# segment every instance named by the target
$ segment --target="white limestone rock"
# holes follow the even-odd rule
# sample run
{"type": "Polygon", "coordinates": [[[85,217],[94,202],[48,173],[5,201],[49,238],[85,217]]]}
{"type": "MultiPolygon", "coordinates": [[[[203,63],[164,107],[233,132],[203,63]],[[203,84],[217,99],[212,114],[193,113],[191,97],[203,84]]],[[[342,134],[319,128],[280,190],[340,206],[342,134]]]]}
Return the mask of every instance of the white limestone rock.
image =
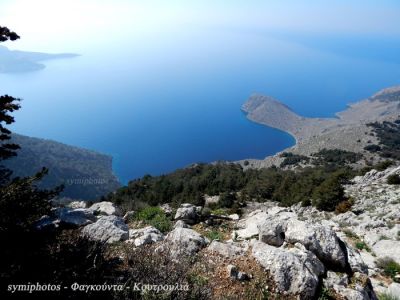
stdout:
{"type": "Polygon", "coordinates": [[[120,241],[126,241],[129,237],[129,231],[128,227],[125,223],[122,218],[112,215],[108,216],[103,216],[98,219],[95,223],[85,226],[82,230],[82,234],[92,240],[95,240],[103,242],[112,243],[120,241]]]}
{"type": "Polygon", "coordinates": [[[101,201],[103,202],[94,203],[89,209],[93,211],[94,214],[103,215],[110,215],[121,216],[122,214],[121,210],[117,207],[114,203],[106,201],[101,201]]]}
{"type": "Polygon", "coordinates": [[[292,219],[287,222],[287,226],[285,232],[285,239],[287,242],[294,243],[298,242],[304,245],[307,249],[315,254],[319,259],[325,263],[332,264],[344,268],[346,264],[346,259],[345,254],[342,249],[338,238],[335,232],[329,228],[292,219]]]}
{"type": "Polygon", "coordinates": [[[164,239],[164,235],[157,229],[151,226],[149,226],[139,229],[133,229],[129,230],[129,240],[133,241],[133,244],[137,247],[143,246],[144,245],[156,243],[161,241],[164,239]]]}
{"type": "Polygon", "coordinates": [[[177,209],[174,220],[181,220],[186,223],[191,225],[196,223],[198,219],[198,208],[191,204],[189,204],[185,203],[187,204],[182,204],[180,208],[177,209]]]}
{"type": "Polygon", "coordinates": [[[96,222],[97,218],[94,215],[92,211],[87,209],[81,208],[77,209],[65,208],[59,208],[55,210],[55,218],[58,219],[60,224],[79,227],[87,225],[96,222]]]}
{"type": "Polygon", "coordinates": [[[176,258],[182,255],[193,255],[209,244],[209,240],[205,238],[195,231],[191,229],[187,228],[176,228],[168,233],[164,240],[163,244],[157,250],[166,251],[172,256],[176,258]]]}
{"type": "Polygon", "coordinates": [[[258,262],[262,266],[269,271],[275,282],[277,289],[282,293],[288,293],[292,295],[299,295],[301,299],[312,299],[315,295],[319,282],[319,276],[323,274],[325,270],[324,266],[314,254],[308,251],[304,252],[298,249],[294,248],[288,250],[281,248],[277,248],[258,241],[253,242],[252,255],[258,262]]]}
{"type": "Polygon", "coordinates": [[[376,254],[377,258],[383,258],[388,257],[400,264],[400,241],[390,240],[379,240],[372,248],[373,252],[376,254]]]}
{"type": "Polygon", "coordinates": [[[245,255],[245,249],[239,246],[232,243],[223,243],[215,240],[210,243],[207,249],[212,253],[216,253],[225,257],[230,258],[241,256],[245,255]]]}

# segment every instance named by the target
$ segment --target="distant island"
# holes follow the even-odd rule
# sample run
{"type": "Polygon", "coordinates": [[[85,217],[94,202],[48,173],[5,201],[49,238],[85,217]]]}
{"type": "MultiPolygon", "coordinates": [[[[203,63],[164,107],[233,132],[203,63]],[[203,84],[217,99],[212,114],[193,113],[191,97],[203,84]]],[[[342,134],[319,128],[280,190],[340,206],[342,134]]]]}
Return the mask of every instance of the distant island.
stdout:
{"type": "Polygon", "coordinates": [[[15,50],[10,50],[6,47],[0,45],[0,73],[15,73],[28,72],[40,70],[45,68],[45,65],[39,62],[46,60],[65,58],[70,58],[80,56],[77,54],[68,53],[56,54],[51,54],[36,52],[30,52],[15,50]]]}

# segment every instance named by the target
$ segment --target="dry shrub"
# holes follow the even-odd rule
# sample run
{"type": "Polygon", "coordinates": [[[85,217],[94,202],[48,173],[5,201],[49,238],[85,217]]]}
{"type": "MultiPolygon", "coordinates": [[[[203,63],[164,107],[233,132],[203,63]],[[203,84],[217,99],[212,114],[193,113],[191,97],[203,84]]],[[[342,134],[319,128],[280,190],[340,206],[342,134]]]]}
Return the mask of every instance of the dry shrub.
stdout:
{"type": "Polygon", "coordinates": [[[153,246],[143,246],[138,248],[134,248],[130,245],[126,245],[124,250],[125,254],[125,285],[130,287],[123,292],[117,295],[117,299],[174,299],[178,300],[195,299],[210,299],[210,291],[201,281],[193,280],[192,268],[198,258],[195,256],[174,258],[168,250],[160,251],[153,246]],[[144,294],[140,291],[135,290],[135,282],[137,286],[150,285],[155,285],[165,286],[167,285],[181,287],[180,289],[169,291],[148,291],[144,294]]]}
{"type": "Polygon", "coordinates": [[[353,202],[349,200],[347,200],[340,202],[335,208],[335,213],[338,214],[346,213],[348,210],[349,212],[353,204],[353,202]]]}

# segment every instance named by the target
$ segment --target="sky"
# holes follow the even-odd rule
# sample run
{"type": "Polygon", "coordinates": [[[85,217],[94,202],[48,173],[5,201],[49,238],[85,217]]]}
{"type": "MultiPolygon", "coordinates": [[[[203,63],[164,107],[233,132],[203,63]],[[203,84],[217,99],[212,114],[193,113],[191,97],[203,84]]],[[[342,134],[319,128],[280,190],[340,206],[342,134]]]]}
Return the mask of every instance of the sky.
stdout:
{"type": "Polygon", "coordinates": [[[229,0],[224,1],[212,0],[193,1],[181,0],[74,0],[0,0],[0,25],[6,26],[20,34],[24,38],[16,43],[8,44],[12,48],[52,52],[81,52],[85,49],[118,43],[125,39],[141,41],[167,32],[172,33],[177,32],[189,26],[195,26],[201,28],[245,28],[250,30],[254,28],[273,31],[290,31],[320,34],[349,34],[382,35],[393,37],[400,37],[400,0],[332,0],[229,0]]]}

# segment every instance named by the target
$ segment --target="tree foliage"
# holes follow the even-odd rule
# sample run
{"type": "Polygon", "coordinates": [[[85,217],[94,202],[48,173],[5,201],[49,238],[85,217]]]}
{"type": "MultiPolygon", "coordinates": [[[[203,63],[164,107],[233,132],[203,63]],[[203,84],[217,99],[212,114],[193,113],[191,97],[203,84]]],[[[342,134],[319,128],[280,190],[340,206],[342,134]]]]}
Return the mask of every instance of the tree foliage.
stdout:
{"type": "Polygon", "coordinates": [[[14,41],[20,38],[16,33],[11,31],[6,27],[4,27],[0,26],[0,42],[4,42],[8,40],[14,41]]]}
{"type": "Polygon", "coordinates": [[[189,202],[198,205],[199,197],[203,199],[204,195],[221,195],[218,207],[227,207],[240,206],[235,204],[245,201],[260,201],[273,200],[287,206],[301,202],[305,205],[314,204],[320,209],[333,210],[337,204],[344,200],[342,182],[355,174],[351,169],[329,165],[325,166],[304,168],[296,171],[290,170],[282,170],[277,168],[253,169],[244,170],[240,165],[227,163],[220,163],[216,164],[198,164],[189,168],[180,170],[161,176],[148,176],[132,181],[126,186],[109,195],[107,199],[127,209],[135,209],[138,204],[145,204],[153,206],[165,203],[171,203],[178,207],[181,203],[189,202]]]}
{"type": "MultiPolygon", "coordinates": [[[[42,216],[50,211],[50,200],[61,191],[61,187],[51,191],[39,190],[34,184],[43,178],[47,173],[47,169],[44,168],[35,175],[31,177],[10,179],[11,171],[6,168],[2,165],[5,160],[17,155],[18,145],[8,142],[11,138],[11,131],[6,126],[11,124],[15,121],[12,113],[20,109],[19,99],[6,95],[0,97],[0,233],[11,230],[16,231],[23,231],[28,230],[32,227],[34,222],[42,216]]],[[[19,38],[19,36],[5,27],[0,27],[0,41],[15,40],[19,38]]]]}
{"type": "Polygon", "coordinates": [[[374,132],[377,137],[379,141],[379,145],[370,145],[364,148],[366,150],[372,152],[377,152],[381,157],[394,159],[396,160],[400,160],[400,119],[393,122],[385,121],[381,123],[376,122],[368,124],[368,126],[372,127],[374,132]]]}

